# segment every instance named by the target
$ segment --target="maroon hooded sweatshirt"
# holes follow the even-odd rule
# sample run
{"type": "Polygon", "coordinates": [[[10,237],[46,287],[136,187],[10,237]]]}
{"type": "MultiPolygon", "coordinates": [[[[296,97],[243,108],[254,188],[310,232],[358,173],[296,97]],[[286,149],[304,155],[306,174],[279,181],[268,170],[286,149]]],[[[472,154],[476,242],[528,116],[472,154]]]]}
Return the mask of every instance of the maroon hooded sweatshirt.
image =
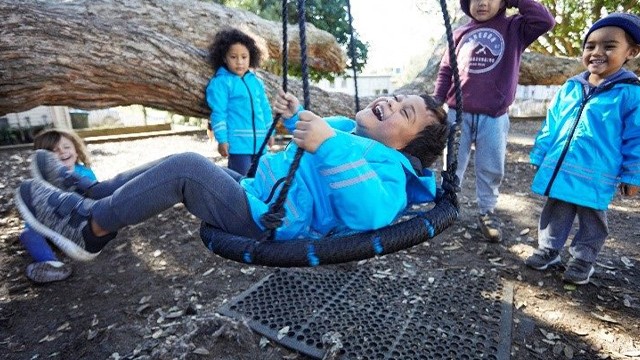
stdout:
{"type": "MultiPolygon", "coordinates": [[[[502,8],[492,19],[480,23],[472,18],[470,22],[454,30],[453,34],[462,88],[464,112],[482,114],[497,117],[505,114],[514,100],[518,79],[521,56],[525,49],[540,36],[554,27],[555,21],[549,11],[541,4],[533,0],[506,0],[506,7],[502,8]],[[507,7],[518,7],[519,14],[507,17],[505,13],[507,7]]],[[[446,102],[450,108],[455,108],[456,104],[449,54],[447,51],[442,59],[435,86],[434,97],[441,102],[446,102]]],[[[461,8],[471,18],[469,9],[470,0],[460,0],[461,8]]]]}

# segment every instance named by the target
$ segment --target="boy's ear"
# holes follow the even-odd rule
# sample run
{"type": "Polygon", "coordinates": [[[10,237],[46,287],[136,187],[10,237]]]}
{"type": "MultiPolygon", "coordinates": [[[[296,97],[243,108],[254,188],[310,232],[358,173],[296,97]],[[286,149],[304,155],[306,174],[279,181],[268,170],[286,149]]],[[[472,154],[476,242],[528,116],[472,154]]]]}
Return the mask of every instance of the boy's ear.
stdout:
{"type": "Polygon", "coordinates": [[[632,46],[629,53],[630,57],[626,59],[629,60],[630,60],[639,56],[640,54],[640,46],[639,44],[635,44],[637,45],[632,46]]]}

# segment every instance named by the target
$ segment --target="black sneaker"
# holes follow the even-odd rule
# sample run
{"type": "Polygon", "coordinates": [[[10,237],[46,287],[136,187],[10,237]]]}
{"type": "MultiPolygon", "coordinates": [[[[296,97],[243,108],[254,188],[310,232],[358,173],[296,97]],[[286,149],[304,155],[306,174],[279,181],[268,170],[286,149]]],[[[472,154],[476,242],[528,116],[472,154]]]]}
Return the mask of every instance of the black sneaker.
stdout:
{"type": "Polygon", "coordinates": [[[569,261],[566,269],[563,275],[563,281],[568,282],[579,285],[587,284],[589,282],[590,278],[595,272],[595,270],[592,263],[590,262],[572,257],[569,261]]]}
{"type": "Polygon", "coordinates": [[[31,179],[23,182],[16,192],[15,198],[18,209],[26,223],[35,231],[49,239],[66,254],[73,259],[83,261],[91,260],[97,256],[100,249],[90,252],[86,250],[85,239],[86,232],[91,230],[87,225],[90,215],[90,208],[95,201],[83,197],[73,192],[64,192],[42,180],[31,179]]]}
{"type": "Polygon", "coordinates": [[[481,231],[484,236],[488,241],[497,243],[502,241],[502,233],[501,228],[502,224],[499,218],[492,212],[487,212],[478,216],[478,221],[481,231]]]}
{"type": "Polygon", "coordinates": [[[61,162],[56,154],[50,151],[42,149],[37,149],[31,159],[31,171],[32,177],[45,181],[66,192],[74,191],[83,194],[92,186],[98,182],[85,177],[78,176],[75,172],[70,170],[61,162]]]}
{"type": "Polygon", "coordinates": [[[546,270],[550,266],[558,264],[561,262],[561,258],[559,254],[559,251],[551,249],[536,249],[533,254],[525,260],[525,265],[531,268],[538,270],[546,270]]]}

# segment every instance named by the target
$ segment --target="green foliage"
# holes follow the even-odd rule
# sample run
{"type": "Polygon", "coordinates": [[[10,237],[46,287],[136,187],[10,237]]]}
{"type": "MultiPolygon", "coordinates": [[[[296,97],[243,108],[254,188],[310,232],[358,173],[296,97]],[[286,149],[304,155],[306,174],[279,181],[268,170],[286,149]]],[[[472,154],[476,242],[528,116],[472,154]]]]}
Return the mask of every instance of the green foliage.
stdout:
{"type": "MultiPolygon", "coordinates": [[[[336,77],[352,71],[350,44],[351,39],[350,35],[348,11],[346,0],[338,1],[306,0],[305,13],[307,22],[311,23],[318,28],[332,34],[348,56],[347,69],[346,73],[335,73],[308,69],[311,80],[327,79],[332,80],[336,77]]],[[[214,0],[214,2],[230,7],[240,8],[251,12],[266,19],[278,22],[282,22],[282,0],[214,0]]],[[[358,38],[357,32],[354,28],[356,68],[360,72],[366,64],[368,53],[368,44],[361,42],[358,38]]],[[[287,4],[287,21],[290,27],[297,27],[298,22],[297,1],[289,0],[287,4]]],[[[263,64],[264,69],[277,74],[281,72],[280,65],[272,63],[263,64]]],[[[290,64],[289,73],[294,76],[300,76],[301,72],[300,66],[290,64]]]]}
{"type": "Polygon", "coordinates": [[[581,55],[582,49],[582,40],[588,29],[594,22],[606,14],[613,12],[628,12],[640,15],[640,8],[637,0],[540,0],[550,11],[556,20],[556,25],[552,31],[544,35],[529,47],[530,50],[548,55],[576,57],[581,55]]]}

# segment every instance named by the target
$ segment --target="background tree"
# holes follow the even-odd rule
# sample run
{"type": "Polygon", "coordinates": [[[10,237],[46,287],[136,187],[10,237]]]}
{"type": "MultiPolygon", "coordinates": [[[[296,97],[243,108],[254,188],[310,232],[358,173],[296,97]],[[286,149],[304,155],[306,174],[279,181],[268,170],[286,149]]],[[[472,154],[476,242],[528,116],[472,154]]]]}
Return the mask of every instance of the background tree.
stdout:
{"type": "MultiPolygon", "coordinates": [[[[349,54],[350,39],[350,33],[346,0],[328,1],[324,0],[307,0],[305,9],[306,21],[311,23],[319,29],[326,31],[334,36],[345,52],[345,54],[349,54]]],[[[235,7],[249,11],[265,19],[281,23],[282,5],[282,0],[215,0],[213,1],[229,7],[235,7]]],[[[354,28],[356,68],[360,73],[366,64],[368,55],[368,45],[359,40],[357,32],[354,28]]],[[[347,60],[347,70],[340,72],[335,72],[311,69],[309,75],[312,80],[327,79],[332,80],[337,76],[348,74],[353,65],[352,65],[350,56],[347,60]]],[[[297,1],[287,1],[287,22],[293,26],[297,26],[298,20],[297,1]]],[[[272,73],[281,74],[281,63],[266,62],[263,67],[272,73]]],[[[299,64],[291,64],[289,71],[290,75],[298,76],[302,73],[299,64]]]]}
{"type": "Polygon", "coordinates": [[[574,57],[580,56],[582,49],[582,43],[583,37],[587,30],[596,20],[609,13],[614,12],[628,12],[640,15],[640,8],[638,0],[584,0],[580,1],[572,0],[540,0],[550,11],[556,19],[556,25],[552,31],[542,36],[533,44],[528,48],[532,51],[548,55],[574,57]]]}

